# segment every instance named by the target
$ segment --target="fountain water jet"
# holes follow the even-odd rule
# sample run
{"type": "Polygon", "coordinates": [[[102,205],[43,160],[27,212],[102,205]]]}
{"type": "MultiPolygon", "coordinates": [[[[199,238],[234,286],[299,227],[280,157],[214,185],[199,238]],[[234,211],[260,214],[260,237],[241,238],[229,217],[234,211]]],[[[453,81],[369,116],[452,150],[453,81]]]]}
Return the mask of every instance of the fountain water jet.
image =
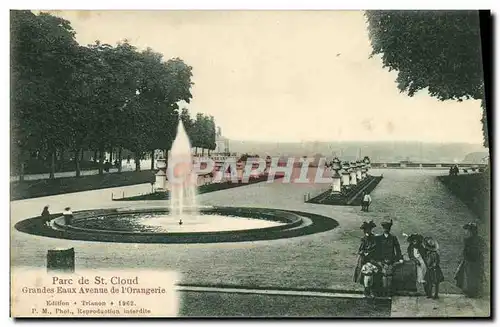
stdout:
{"type": "Polygon", "coordinates": [[[193,159],[191,153],[191,146],[189,138],[185,130],[182,120],[179,120],[176,137],[173,142],[168,159],[168,164],[167,169],[169,178],[170,196],[170,210],[172,217],[179,217],[179,224],[181,224],[185,214],[194,215],[198,215],[198,207],[196,202],[197,178],[198,177],[193,165],[193,159]]]}

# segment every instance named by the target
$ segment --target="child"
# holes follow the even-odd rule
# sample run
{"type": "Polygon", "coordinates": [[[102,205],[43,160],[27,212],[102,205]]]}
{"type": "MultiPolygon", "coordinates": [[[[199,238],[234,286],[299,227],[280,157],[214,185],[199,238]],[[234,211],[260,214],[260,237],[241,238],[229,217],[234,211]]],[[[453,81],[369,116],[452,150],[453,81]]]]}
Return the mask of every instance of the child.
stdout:
{"type": "Polygon", "coordinates": [[[439,247],[437,242],[430,237],[426,237],[424,240],[423,245],[427,253],[426,252],[425,258],[426,262],[427,270],[425,277],[425,287],[427,298],[431,298],[438,299],[439,287],[440,282],[444,281],[444,277],[442,271],[440,267],[440,258],[438,252],[439,247]],[[432,290],[434,287],[434,294],[432,294],[432,290]]]}
{"type": "Polygon", "coordinates": [[[364,192],[363,193],[362,202],[362,206],[361,210],[367,212],[368,212],[369,205],[370,205],[372,200],[370,195],[368,193],[364,192]]]}
{"type": "Polygon", "coordinates": [[[371,262],[366,262],[363,266],[361,270],[361,274],[362,274],[364,278],[365,296],[367,296],[374,297],[373,286],[373,276],[378,273],[379,270],[377,266],[371,262]]]}
{"type": "Polygon", "coordinates": [[[409,244],[407,252],[410,259],[415,263],[416,267],[416,277],[417,285],[423,285],[425,291],[425,276],[427,272],[427,268],[425,262],[425,258],[426,252],[422,244],[424,239],[422,235],[418,234],[412,234],[408,236],[408,240],[409,244]]]}

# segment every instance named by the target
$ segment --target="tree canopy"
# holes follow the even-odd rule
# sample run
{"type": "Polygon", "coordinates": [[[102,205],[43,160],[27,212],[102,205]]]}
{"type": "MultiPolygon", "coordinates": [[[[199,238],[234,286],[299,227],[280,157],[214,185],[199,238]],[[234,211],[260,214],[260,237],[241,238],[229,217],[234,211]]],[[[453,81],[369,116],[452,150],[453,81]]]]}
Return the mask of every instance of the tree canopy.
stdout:
{"type": "Polygon", "coordinates": [[[488,139],[485,109],[484,80],[481,51],[481,45],[479,15],[478,11],[367,11],[365,14],[367,18],[369,35],[373,50],[372,55],[381,55],[384,67],[398,71],[397,82],[399,90],[412,96],[420,90],[427,89],[430,95],[442,100],[455,100],[474,99],[481,100],[484,145],[488,147],[488,139]]]}
{"type": "Polygon", "coordinates": [[[54,160],[57,153],[71,152],[79,176],[79,158],[82,151],[89,150],[99,152],[101,173],[104,151],[115,148],[131,150],[137,159],[147,152],[152,152],[156,149],[169,150],[175,136],[178,118],[190,120],[186,127],[195,139],[193,146],[209,149],[215,148],[215,125],[213,117],[202,115],[192,122],[188,110],[179,111],[178,105],[179,101],[191,102],[192,68],[179,58],[165,60],[161,54],[149,48],[141,51],[125,40],[114,45],[104,44],[99,41],[89,45],[80,45],[75,39],[75,33],[69,21],[46,13],[35,14],[30,11],[11,11],[11,139],[13,162],[22,169],[25,162],[34,155],[52,161],[51,176],[55,170],[54,160]]]}

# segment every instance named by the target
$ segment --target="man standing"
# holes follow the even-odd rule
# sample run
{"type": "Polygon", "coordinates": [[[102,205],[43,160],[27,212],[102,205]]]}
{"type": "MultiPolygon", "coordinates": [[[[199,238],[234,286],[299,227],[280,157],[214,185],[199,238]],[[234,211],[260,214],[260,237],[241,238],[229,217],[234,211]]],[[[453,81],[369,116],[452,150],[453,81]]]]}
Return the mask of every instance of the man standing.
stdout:
{"type": "Polygon", "coordinates": [[[403,258],[399,242],[396,236],[395,236],[390,233],[393,222],[392,219],[388,222],[382,222],[381,225],[383,229],[383,234],[377,236],[377,248],[379,264],[382,268],[382,279],[383,295],[390,296],[392,289],[392,281],[394,264],[403,263],[403,258]]]}

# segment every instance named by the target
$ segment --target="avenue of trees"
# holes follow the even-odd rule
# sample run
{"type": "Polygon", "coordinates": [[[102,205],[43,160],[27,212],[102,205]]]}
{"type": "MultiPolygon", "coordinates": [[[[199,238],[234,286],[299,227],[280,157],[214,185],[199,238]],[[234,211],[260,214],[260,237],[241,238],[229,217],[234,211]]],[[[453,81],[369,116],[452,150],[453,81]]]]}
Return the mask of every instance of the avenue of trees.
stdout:
{"type": "Polygon", "coordinates": [[[483,145],[488,148],[488,135],[486,117],[486,110],[479,15],[478,11],[464,11],[367,11],[366,16],[368,24],[369,35],[373,50],[372,55],[382,54],[383,66],[398,72],[397,81],[399,90],[413,96],[418,90],[427,89],[430,95],[442,100],[451,100],[462,101],[470,98],[480,100],[483,113],[481,121],[483,125],[483,145]]]}
{"type": "Polygon", "coordinates": [[[104,152],[115,152],[121,163],[123,148],[133,153],[136,161],[136,169],[140,169],[138,160],[147,153],[154,153],[155,149],[169,150],[175,136],[180,115],[191,138],[193,147],[205,149],[215,149],[215,130],[214,117],[199,114],[192,120],[187,109],[178,108],[179,101],[191,102],[192,68],[178,58],[166,60],[158,53],[149,48],[142,51],[136,48],[125,40],[113,46],[99,42],[85,46],[78,44],[75,39],[75,32],[68,21],[46,13],[35,14],[30,11],[11,11],[11,155],[12,169],[22,176],[26,163],[35,160],[49,162],[52,179],[59,162],[69,155],[77,175],[80,176],[80,163],[84,151],[93,151],[98,159],[99,173],[103,172],[104,152]]]}
{"type": "Polygon", "coordinates": [[[201,149],[201,154],[204,155],[205,153],[205,148],[210,154],[210,150],[215,150],[216,146],[216,128],[215,121],[213,116],[208,116],[201,113],[197,113],[195,119],[191,119],[188,109],[183,108],[180,114],[180,118],[182,121],[191,142],[191,146],[195,148],[195,154],[198,154],[198,149],[201,149]]]}

